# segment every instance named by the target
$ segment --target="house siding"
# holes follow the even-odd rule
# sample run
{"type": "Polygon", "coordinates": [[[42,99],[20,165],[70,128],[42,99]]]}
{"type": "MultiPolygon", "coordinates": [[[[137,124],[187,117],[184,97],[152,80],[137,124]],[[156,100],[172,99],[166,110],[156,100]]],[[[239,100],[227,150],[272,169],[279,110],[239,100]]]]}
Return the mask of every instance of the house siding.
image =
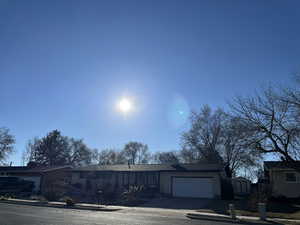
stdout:
{"type": "Polygon", "coordinates": [[[276,197],[280,196],[284,196],[290,198],[295,198],[300,197],[300,173],[295,171],[296,170],[271,170],[270,173],[270,182],[272,186],[272,195],[276,197]],[[296,173],[297,180],[298,181],[294,183],[288,182],[286,180],[286,173],[289,173],[287,172],[292,172],[296,173]]]}
{"type": "Polygon", "coordinates": [[[250,194],[251,190],[251,181],[244,178],[233,178],[232,180],[232,184],[234,192],[234,194],[240,195],[249,194],[250,194]]]}
{"type": "Polygon", "coordinates": [[[70,182],[70,170],[68,169],[59,169],[57,170],[56,170],[44,172],[41,181],[41,190],[42,194],[44,194],[49,191],[56,191],[62,193],[66,193],[67,189],[68,189],[68,185],[70,182]]]}
{"type": "Polygon", "coordinates": [[[81,190],[90,191],[90,193],[96,193],[96,190],[100,189],[104,189],[109,186],[112,191],[121,191],[128,188],[130,186],[135,185],[154,186],[158,186],[158,182],[159,172],[140,172],[116,171],[112,172],[106,171],[86,171],[82,172],[72,172],[71,184],[76,185],[80,184],[81,190]],[[87,187],[88,182],[90,187],[87,187]]]}
{"type": "Polygon", "coordinates": [[[29,173],[11,172],[0,172],[0,178],[1,176],[8,177],[17,177],[21,179],[34,182],[34,187],[33,191],[35,192],[39,192],[40,190],[41,175],[38,173],[29,173]]]}

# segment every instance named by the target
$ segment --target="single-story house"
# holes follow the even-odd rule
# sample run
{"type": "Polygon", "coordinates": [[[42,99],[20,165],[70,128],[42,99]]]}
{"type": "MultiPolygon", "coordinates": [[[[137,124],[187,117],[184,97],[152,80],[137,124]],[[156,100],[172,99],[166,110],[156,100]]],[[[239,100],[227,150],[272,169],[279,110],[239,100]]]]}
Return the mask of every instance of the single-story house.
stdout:
{"type": "Polygon", "coordinates": [[[96,165],[77,168],[72,170],[71,181],[71,185],[78,187],[86,193],[96,193],[96,191],[109,187],[114,192],[126,189],[130,186],[141,186],[156,188],[159,193],[170,196],[179,197],[213,198],[220,198],[221,194],[221,178],[226,177],[224,167],[219,164],[203,164],[152,164],[126,165],[96,165]]]}
{"type": "Polygon", "coordinates": [[[300,161],[294,163],[289,165],[284,162],[276,161],[265,161],[264,164],[265,178],[266,182],[270,185],[270,189],[273,197],[284,196],[290,198],[295,198],[300,197],[300,161]]]}
{"type": "Polygon", "coordinates": [[[51,185],[61,181],[66,181],[66,183],[68,178],[69,178],[68,174],[71,168],[70,166],[52,167],[40,167],[20,166],[0,166],[0,177],[15,177],[19,178],[23,180],[32,181],[34,184],[34,189],[33,191],[37,193],[41,192],[42,193],[48,189],[51,185]]]}
{"type": "Polygon", "coordinates": [[[232,181],[232,185],[233,189],[235,195],[245,195],[250,194],[251,190],[251,182],[250,180],[243,177],[235,177],[230,181],[232,181]]]}

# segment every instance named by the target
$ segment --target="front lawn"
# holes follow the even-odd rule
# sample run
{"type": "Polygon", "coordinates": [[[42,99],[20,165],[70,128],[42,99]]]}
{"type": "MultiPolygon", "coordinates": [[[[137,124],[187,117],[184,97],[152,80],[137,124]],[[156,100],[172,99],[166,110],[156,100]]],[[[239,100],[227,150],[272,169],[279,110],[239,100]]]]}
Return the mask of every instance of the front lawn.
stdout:
{"type": "MultiPolygon", "coordinates": [[[[258,212],[253,210],[249,210],[249,208],[246,200],[235,200],[231,201],[223,200],[214,200],[210,202],[210,204],[205,208],[197,210],[200,212],[207,212],[223,214],[229,215],[228,207],[229,209],[229,204],[232,203],[235,205],[236,213],[237,215],[250,216],[254,216],[259,217],[259,216],[258,212]]],[[[300,221],[300,204],[298,203],[284,202],[279,202],[271,201],[273,202],[268,202],[267,207],[267,217],[274,218],[295,219],[299,219],[300,221]]]]}
{"type": "MultiPolygon", "coordinates": [[[[300,221],[300,204],[294,203],[271,202],[270,202],[267,205],[267,217],[281,218],[288,219],[299,219],[300,221]]],[[[241,215],[250,216],[259,216],[258,212],[255,212],[244,209],[240,209],[242,210],[237,210],[237,214],[241,215]]]]}

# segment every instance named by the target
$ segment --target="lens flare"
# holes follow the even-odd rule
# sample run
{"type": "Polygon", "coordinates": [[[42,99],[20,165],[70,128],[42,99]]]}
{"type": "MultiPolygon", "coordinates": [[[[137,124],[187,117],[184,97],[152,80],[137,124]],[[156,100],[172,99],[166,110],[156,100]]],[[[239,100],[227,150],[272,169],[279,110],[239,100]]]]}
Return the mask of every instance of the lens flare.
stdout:
{"type": "Polygon", "coordinates": [[[177,129],[181,128],[185,125],[187,121],[189,116],[190,110],[189,106],[186,100],[183,96],[179,95],[175,95],[172,100],[169,106],[168,117],[169,123],[172,127],[177,129]]]}

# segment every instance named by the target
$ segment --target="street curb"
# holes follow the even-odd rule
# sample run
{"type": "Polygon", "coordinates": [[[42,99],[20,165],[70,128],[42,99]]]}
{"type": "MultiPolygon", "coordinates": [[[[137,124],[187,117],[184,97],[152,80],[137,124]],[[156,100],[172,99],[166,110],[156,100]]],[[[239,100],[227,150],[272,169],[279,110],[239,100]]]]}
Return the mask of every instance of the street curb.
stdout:
{"type": "Polygon", "coordinates": [[[73,206],[67,206],[63,204],[52,203],[46,202],[28,202],[24,201],[8,200],[0,200],[0,203],[14,204],[21,205],[37,206],[42,207],[62,208],[67,209],[72,209],[85,210],[100,211],[109,212],[121,210],[121,208],[117,208],[113,209],[114,208],[107,208],[95,206],[96,207],[90,206],[77,205],[73,206]]]}
{"type": "MultiPolygon", "coordinates": [[[[243,222],[241,221],[248,220],[259,221],[264,222],[257,217],[243,216],[236,216],[236,220],[232,219],[230,216],[218,214],[208,213],[188,213],[187,212],[186,217],[193,219],[200,219],[198,220],[204,219],[216,221],[222,221],[236,223],[243,222]]],[[[273,217],[265,219],[265,222],[292,222],[299,223],[300,225],[300,220],[291,219],[275,218],[271,218],[273,217]]]]}
{"type": "Polygon", "coordinates": [[[205,220],[209,220],[225,222],[239,222],[239,220],[235,220],[233,219],[229,216],[224,215],[212,214],[211,215],[207,213],[208,214],[198,214],[192,213],[188,213],[187,212],[186,217],[193,219],[205,220]]]}

